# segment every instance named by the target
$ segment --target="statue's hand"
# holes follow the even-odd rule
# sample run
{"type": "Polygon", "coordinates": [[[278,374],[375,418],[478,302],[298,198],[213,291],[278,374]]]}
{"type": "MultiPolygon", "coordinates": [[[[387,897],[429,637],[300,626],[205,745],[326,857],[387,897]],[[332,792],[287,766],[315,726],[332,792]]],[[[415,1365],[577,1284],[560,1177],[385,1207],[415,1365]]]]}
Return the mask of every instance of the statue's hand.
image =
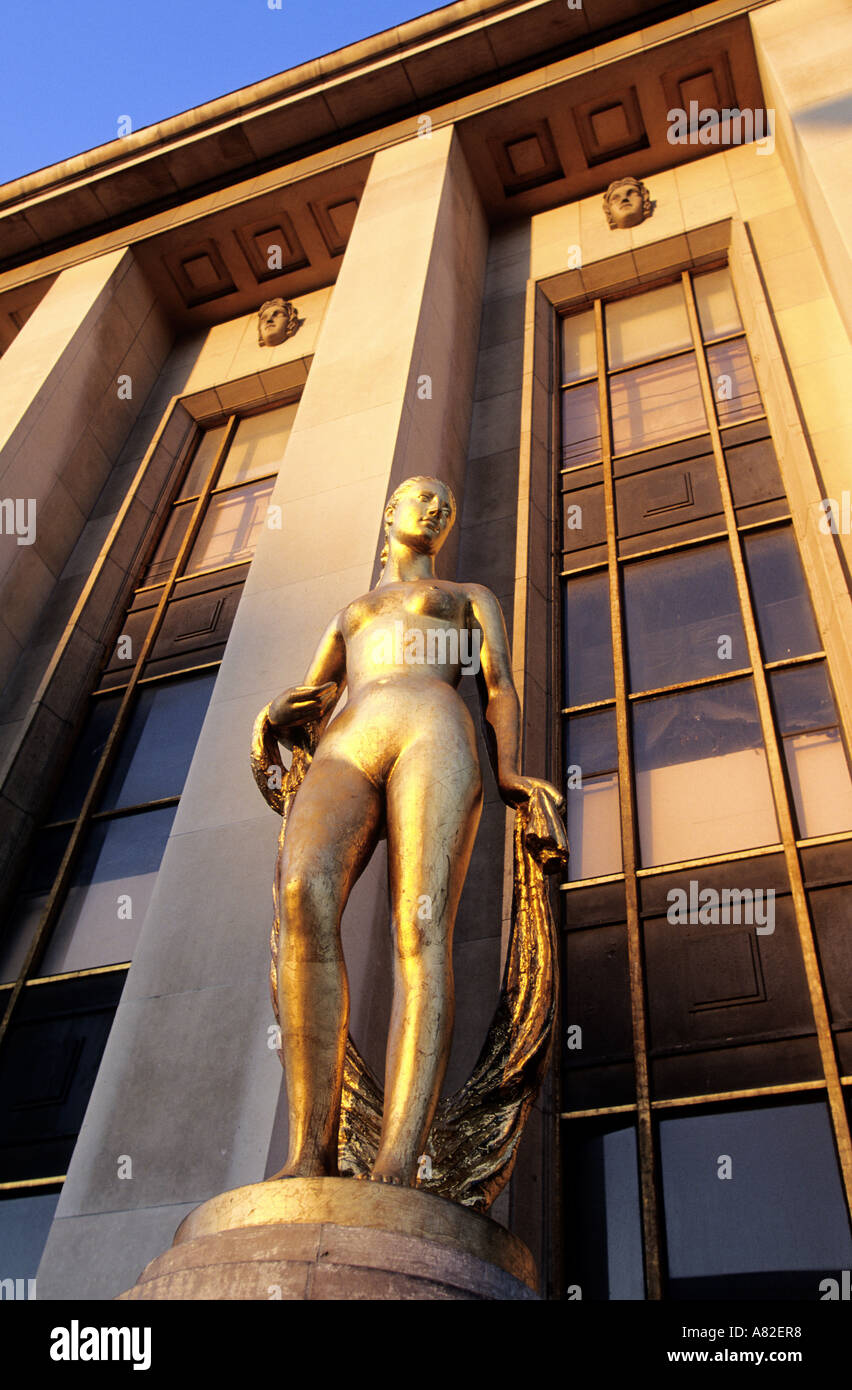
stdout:
{"type": "Polygon", "coordinates": [[[523,776],[519,774],[512,774],[501,777],[499,789],[502,799],[510,806],[516,807],[528,800],[534,789],[541,789],[553,802],[556,807],[561,809],[564,803],[564,797],[554,785],[543,779],[523,776]]]}
{"type": "Polygon", "coordinates": [[[285,738],[288,731],[312,722],[318,722],[326,715],[337,699],[338,685],[332,681],[317,685],[310,685],[288,688],[269,705],[268,718],[277,737],[285,738]]]}

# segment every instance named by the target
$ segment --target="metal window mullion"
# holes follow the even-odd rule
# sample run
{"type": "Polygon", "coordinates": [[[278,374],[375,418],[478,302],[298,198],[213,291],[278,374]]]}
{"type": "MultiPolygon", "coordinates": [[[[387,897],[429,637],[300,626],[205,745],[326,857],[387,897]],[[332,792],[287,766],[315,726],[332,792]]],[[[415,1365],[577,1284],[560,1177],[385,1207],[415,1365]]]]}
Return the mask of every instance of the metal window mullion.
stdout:
{"type": "Polygon", "coordinates": [[[131,713],[135,693],[144,665],[160,631],[171,595],[197,536],[214,481],[233,439],[238,420],[235,415],[230,418],[221,443],[194,508],[187,531],[181,543],[147,631],[81,808],[76,819],[49,896],[0,1024],[0,1046],[2,1044],[25,983],[38,967],[53,928],[62,909],[92,812],[103,789],[131,713]]]}
{"type": "MultiPolygon", "coordinates": [[[[702,345],[696,353],[700,383],[709,425],[718,481],[726,520],[735,578],[751,665],[775,808],[790,880],[796,923],[827,1089],[834,1133],[849,1212],[852,1221],[852,1140],[844,1103],[837,1055],[832,1034],[793,821],[779,739],[775,729],[767,677],[763,665],[755,616],[746,571],[742,539],[737,529],[735,508],[727,472],[706,353],[702,345]]],[[[688,313],[696,341],[701,343],[697,311],[689,272],[683,272],[682,280],[688,313]]]]}
{"type": "Polygon", "coordinates": [[[599,404],[604,497],[619,770],[619,799],[625,898],[634,1061],[641,1210],[646,1290],[649,1301],[662,1298],[660,1226],[656,1161],[650,1098],[647,1023],[638,892],[635,814],[632,787],[632,759],[629,730],[629,708],[626,675],[625,644],[621,604],[616,531],[615,501],[605,342],[602,301],[596,299],[594,308],[598,371],[599,404]]]}

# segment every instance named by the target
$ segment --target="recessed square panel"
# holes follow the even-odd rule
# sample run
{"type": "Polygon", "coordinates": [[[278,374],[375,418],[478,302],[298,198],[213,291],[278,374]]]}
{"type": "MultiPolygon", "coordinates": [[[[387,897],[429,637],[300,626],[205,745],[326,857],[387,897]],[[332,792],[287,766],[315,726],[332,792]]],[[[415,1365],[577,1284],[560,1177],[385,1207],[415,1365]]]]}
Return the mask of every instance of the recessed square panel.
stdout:
{"type": "Polygon", "coordinates": [[[546,120],[540,120],[506,138],[491,138],[488,143],[505,193],[510,196],[564,177],[564,171],[558,155],[549,124],[546,120]]]}
{"type": "Polygon", "coordinates": [[[622,92],[584,103],[574,108],[573,115],[587,164],[590,167],[647,147],[649,143],[635,87],[630,87],[622,92]]]}
{"type": "Polygon", "coordinates": [[[236,237],[258,284],[307,266],[309,261],[290,217],[284,212],[274,218],[249,224],[235,230],[236,237]]]}
{"type": "Polygon", "coordinates": [[[311,212],[325,243],[330,256],[335,257],[343,254],[353,226],[362,190],[358,188],[345,196],[309,203],[311,212]]]}
{"type": "Polygon", "coordinates": [[[218,244],[210,238],[182,251],[169,254],[164,259],[167,268],[187,308],[193,307],[234,292],[235,285],[218,244]]]}

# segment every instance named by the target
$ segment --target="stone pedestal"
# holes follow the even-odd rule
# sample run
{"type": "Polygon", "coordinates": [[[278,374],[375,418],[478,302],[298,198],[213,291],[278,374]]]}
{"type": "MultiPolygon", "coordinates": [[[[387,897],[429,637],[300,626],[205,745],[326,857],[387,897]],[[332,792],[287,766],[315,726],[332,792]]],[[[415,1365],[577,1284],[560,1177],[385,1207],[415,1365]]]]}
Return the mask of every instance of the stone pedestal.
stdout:
{"type": "Polygon", "coordinates": [[[494,1221],[427,1192],[350,1179],[320,1178],[274,1180],[243,1187],[208,1200],[188,1215],[178,1229],[171,1249],[146,1266],[135,1286],[119,1298],[133,1300],[536,1300],[536,1271],[527,1246],[494,1221]]]}

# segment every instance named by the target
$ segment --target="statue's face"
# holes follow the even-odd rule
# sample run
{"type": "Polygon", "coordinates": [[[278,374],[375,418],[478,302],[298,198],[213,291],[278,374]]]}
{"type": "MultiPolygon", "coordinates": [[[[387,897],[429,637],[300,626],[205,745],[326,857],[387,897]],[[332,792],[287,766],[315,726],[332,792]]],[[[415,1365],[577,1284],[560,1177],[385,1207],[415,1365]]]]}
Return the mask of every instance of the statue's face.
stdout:
{"type": "Polygon", "coordinates": [[[271,346],[277,345],[285,340],[288,326],[288,317],[282,305],[270,304],[261,313],[259,323],[260,336],[264,345],[271,346]]]}
{"type": "Polygon", "coordinates": [[[439,481],[435,484],[414,482],[398,499],[395,505],[390,526],[390,534],[415,550],[434,554],[441,548],[453,523],[453,505],[448,490],[439,481]]]}
{"type": "Polygon", "coordinates": [[[643,220],[644,214],[644,200],[642,190],[635,184],[626,182],[616,186],[609,195],[608,202],[613,222],[616,227],[623,228],[635,226],[643,220]]]}

